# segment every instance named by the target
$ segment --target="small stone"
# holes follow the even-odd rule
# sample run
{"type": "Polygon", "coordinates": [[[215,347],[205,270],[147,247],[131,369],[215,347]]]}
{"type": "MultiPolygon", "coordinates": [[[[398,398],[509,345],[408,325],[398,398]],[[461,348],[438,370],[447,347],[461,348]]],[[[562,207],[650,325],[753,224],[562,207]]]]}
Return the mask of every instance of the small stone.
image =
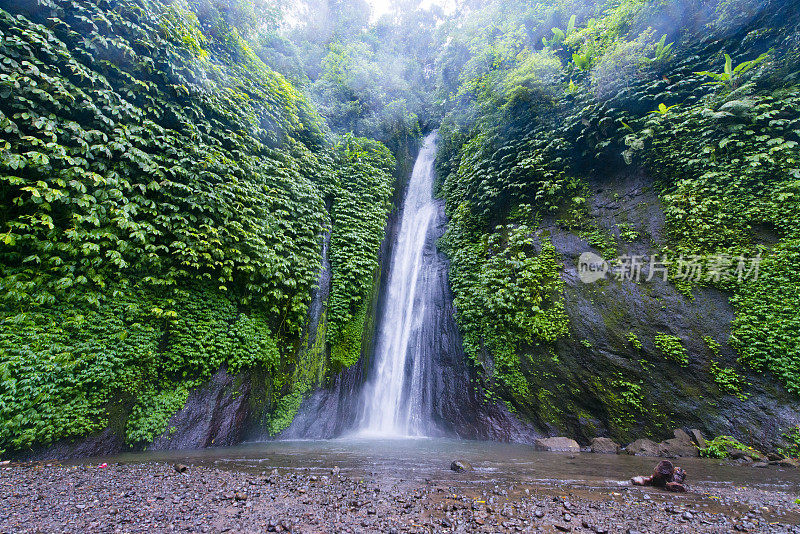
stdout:
{"type": "Polygon", "coordinates": [[[693,514],[690,512],[687,511],[683,513],[681,517],[685,520],[690,521],[694,518],[693,514]]]}
{"type": "Polygon", "coordinates": [[[557,523],[554,525],[557,530],[564,532],[571,532],[571,527],[557,523]]]}
{"type": "Polygon", "coordinates": [[[235,500],[238,501],[246,501],[247,499],[247,494],[242,492],[237,492],[235,495],[235,500]]]}
{"type": "Polygon", "coordinates": [[[338,466],[334,466],[331,470],[331,474],[335,476],[338,476],[340,473],[340,469],[338,466]]]}
{"type": "Polygon", "coordinates": [[[536,510],[534,514],[536,516],[534,517],[540,518],[540,519],[544,517],[545,513],[541,510],[536,510]]]}
{"type": "Polygon", "coordinates": [[[174,470],[178,473],[184,473],[188,470],[188,466],[178,463],[173,466],[174,470]]]}

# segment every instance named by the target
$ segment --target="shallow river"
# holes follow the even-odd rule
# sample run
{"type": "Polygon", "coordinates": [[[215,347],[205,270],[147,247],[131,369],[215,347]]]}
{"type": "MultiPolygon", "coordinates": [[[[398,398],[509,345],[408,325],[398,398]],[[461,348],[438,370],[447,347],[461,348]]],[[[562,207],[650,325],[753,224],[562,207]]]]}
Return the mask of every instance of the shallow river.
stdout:
{"type": "MultiPolygon", "coordinates": [[[[244,444],[236,447],[207,449],[194,451],[160,451],[122,454],[114,457],[86,459],[80,463],[119,462],[126,463],[149,462],[177,462],[253,472],[268,472],[275,468],[304,471],[310,474],[327,474],[336,465],[348,476],[399,479],[443,483],[467,480],[502,485],[527,484],[581,487],[604,490],[626,486],[633,475],[650,474],[658,459],[634,456],[581,453],[576,454],[539,452],[526,445],[439,439],[400,439],[390,440],[345,438],[325,441],[276,441],[244,444]],[[452,460],[466,460],[476,469],[469,473],[455,473],[448,468],[452,460]]],[[[800,494],[800,469],[763,469],[730,464],[719,460],[692,458],[672,459],[688,472],[687,482],[711,489],[717,486],[757,488],[761,490],[800,494]]]]}

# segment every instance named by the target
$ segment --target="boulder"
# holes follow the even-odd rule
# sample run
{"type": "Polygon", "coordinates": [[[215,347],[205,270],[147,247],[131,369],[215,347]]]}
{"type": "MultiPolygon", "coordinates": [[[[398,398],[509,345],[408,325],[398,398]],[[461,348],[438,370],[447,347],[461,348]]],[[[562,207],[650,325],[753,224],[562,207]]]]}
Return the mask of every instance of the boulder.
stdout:
{"type": "Polygon", "coordinates": [[[450,466],[450,470],[457,472],[472,471],[473,469],[472,465],[468,462],[461,460],[453,460],[450,466]]]}
{"type": "Polygon", "coordinates": [[[580,446],[575,440],[564,437],[550,437],[552,438],[537,439],[535,442],[535,450],[557,452],[580,452],[580,446]]]}
{"type": "Polygon", "coordinates": [[[698,448],[702,449],[707,447],[706,441],[701,431],[697,429],[691,429],[689,432],[693,442],[697,445],[698,448]]]}
{"type": "Polygon", "coordinates": [[[760,452],[753,449],[742,449],[728,448],[727,451],[731,459],[738,460],[744,460],[750,462],[762,462],[768,459],[762,454],[760,452]]]}
{"type": "Polygon", "coordinates": [[[618,454],[620,451],[620,446],[610,438],[602,437],[597,437],[592,440],[590,447],[590,451],[593,453],[610,454],[618,454]]]}
{"type": "Polygon", "coordinates": [[[779,467],[790,468],[796,468],[800,467],[800,460],[788,458],[783,459],[775,461],[770,461],[768,465],[775,465],[779,467]]]}
{"type": "Polygon", "coordinates": [[[681,429],[677,429],[673,431],[674,438],[666,440],[658,444],[659,450],[659,456],[668,458],[691,457],[695,457],[699,456],[699,450],[693,441],[690,435],[681,429]]]}
{"type": "Polygon", "coordinates": [[[645,438],[642,438],[634,441],[625,448],[625,452],[630,455],[645,456],[659,456],[659,445],[653,441],[645,438]]]}

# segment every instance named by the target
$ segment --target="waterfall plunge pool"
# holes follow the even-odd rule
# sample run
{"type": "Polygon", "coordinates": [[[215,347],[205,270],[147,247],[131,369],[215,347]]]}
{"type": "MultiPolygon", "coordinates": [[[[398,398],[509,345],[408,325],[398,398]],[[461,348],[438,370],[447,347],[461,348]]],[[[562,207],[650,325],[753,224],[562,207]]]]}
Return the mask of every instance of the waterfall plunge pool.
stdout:
{"type": "MultiPolygon", "coordinates": [[[[626,491],[632,476],[651,473],[659,458],[587,453],[560,453],[536,451],[532,446],[519,444],[434,438],[373,438],[347,437],[333,440],[308,440],[253,442],[232,447],[174,451],[150,451],[125,453],[110,457],[80,459],[64,464],[131,463],[181,463],[256,473],[278,471],[314,475],[327,475],[335,465],[348,477],[395,480],[444,485],[458,485],[462,483],[504,487],[525,485],[574,488],[592,491],[626,491]],[[453,460],[468,461],[475,471],[458,473],[448,469],[453,460]]],[[[759,469],[744,465],[733,465],[728,461],[697,458],[679,458],[672,461],[687,470],[690,490],[713,491],[714,486],[743,487],[800,495],[800,469],[759,469]]]]}

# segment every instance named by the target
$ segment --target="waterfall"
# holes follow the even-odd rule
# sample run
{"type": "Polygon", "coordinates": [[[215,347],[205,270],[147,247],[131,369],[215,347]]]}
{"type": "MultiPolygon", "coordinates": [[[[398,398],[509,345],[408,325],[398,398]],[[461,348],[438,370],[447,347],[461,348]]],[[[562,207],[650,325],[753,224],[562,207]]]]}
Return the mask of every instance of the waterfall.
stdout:
{"type": "MultiPolygon", "coordinates": [[[[463,438],[529,442],[539,435],[535,430],[519,422],[500,404],[487,403],[472,381],[457,325],[447,274],[449,267],[448,259],[435,245],[447,229],[443,200],[432,198],[433,166],[436,150],[436,135],[426,137],[415,164],[398,221],[388,232],[394,245],[382,264],[386,274],[376,312],[376,327],[370,367],[363,378],[363,366],[356,365],[335,376],[330,387],[318,390],[305,400],[289,428],[280,435],[286,439],[324,439],[342,437],[458,436],[463,438]]],[[[327,269],[323,269],[321,287],[325,287],[327,269]]]]}
{"type": "Polygon", "coordinates": [[[424,254],[429,229],[439,213],[432,195],[437,134],[433,133],[426,137],[414,166],[403,205],[400,228],[390,264],[386,303],[380,316],[373,367],[363,391],[360,433],[372,435],[426,436],[430,430],[430,383],[428,379],[431,355],[424,349],[422,337],[426,307],[431,294],[428,290],[431,280],[427,263],[433,260],[424,254]]]}

